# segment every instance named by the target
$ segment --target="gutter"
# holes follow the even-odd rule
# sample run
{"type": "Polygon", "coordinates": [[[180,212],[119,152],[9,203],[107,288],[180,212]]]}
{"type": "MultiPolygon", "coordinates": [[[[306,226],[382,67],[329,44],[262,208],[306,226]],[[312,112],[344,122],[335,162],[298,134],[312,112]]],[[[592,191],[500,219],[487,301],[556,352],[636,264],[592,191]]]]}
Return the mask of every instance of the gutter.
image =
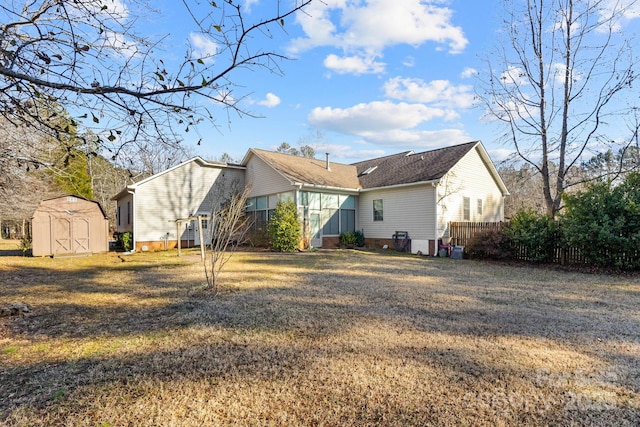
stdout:
{"type": "Polygon", "coordinates": [[[298,187],[299,190],[302,190],[303,188],[322,189],[337,191],[347,192],[357,194],[362,190],[360,189],[350,189],[342,187],[329,186],[323,185],[312,184],[296,182],[293,182],[292,185],[298,187]]]}
{"type": "Polygon", "coordinates": [[[434,179],[436,180],[423,181],[411,183],[393,185],[389,186],[369,188],[365,189],[360,189],[359,192],[367,192],[380,190],[400,188],[414,186],[429,184],[433,186],[440,184],[440,179],[434,179]]]}

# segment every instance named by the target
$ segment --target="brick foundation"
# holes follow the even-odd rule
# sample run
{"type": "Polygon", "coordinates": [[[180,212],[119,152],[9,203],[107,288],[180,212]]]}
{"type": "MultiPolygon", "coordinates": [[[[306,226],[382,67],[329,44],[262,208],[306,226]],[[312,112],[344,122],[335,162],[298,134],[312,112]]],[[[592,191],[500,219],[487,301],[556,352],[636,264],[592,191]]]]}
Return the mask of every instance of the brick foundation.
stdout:
{"type": "MultiPolygon", "coordinates": [[[[142,251],[142,246],[147,246],[147,251],[161,251],[171,249],[177,249],[177,240],[168,240],[165,248],[165,241],[150,241],[136,242],[136,251],[138,252],[142,251]]],[[[187,240],[181,240],[181,248],[199,247],[199,245],[194,245],[193,240],[185,241],[187,240]]]]}
{"type": "Polygon", "coordinates": [[[339,247],[339,240],[340,240],[338,236],[333,237],[324,237],[323,235],[322,240],[322,248],[327,249],[334,249],[339,247]]]}

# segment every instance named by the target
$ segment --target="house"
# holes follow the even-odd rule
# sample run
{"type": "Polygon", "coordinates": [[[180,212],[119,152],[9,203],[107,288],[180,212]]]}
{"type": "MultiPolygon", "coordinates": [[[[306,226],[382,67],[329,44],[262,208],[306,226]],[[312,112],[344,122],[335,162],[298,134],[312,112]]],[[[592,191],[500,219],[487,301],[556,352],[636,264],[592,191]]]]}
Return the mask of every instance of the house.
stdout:
{"type": "Polygon", "coordinates": [[[108,252],[109,231],[107,218],[99,203],[76,195],[66,195],[42,201],[34,212],[32,220],[32,252],[34,256],[73,256],[104,252],[108,252]]]}
{"type": "Polygon", "coordinates": [[[407,232],[411,241],[411,251],[426,254],[436,254],[438,240],[449,238],[449,223],[456,221],[491,222],[504,220],[504,197],[509,194],[483,145],[477,141],[464,144],[417,153],[411,151],[357,163],[356,167],[362,188],[359,199],[358,227],[364,230],[365,237],[390,245],[389,238],[397,231],[407,232]]]}
{"type": "MultiPolygon", "coordinates": [[[[407,237],[412,253],[436,254],[438,240],[448,237],[448,224],[452,221],[499,221],[504,219],[504,198],[508,192],[482,144],[478,141],[419,153],[409,151],[349,165],[331,162],[328,155],[324,160],[304,158],[258,149],[249,149],[240,165],[207,162],[197,158],[128,187],[115,197],[118,202],[118,231],[133,231],[137,249],[142,241],[149,248],[163,247],[152,238],[163,235],[158,226],[163,221],[170,222],[199,213],[205,213],[210,204],[203,201],[214,196],[208,188],[216,182],[216,176],[225,173],[250,188],[247,211],[258,225],[267,221],[270,212],[280,200],[293,200],[298,207],[305,237],[305,244],[316,247],[336,247],[341,232],[363,230],[367,246],[374,247],[397,244],[399,236],[407,237]],[[130,216],[131,205],[140,204],[140,195],[145,186],[145,205],[160,191],[170,209],[146,208],[144,217],[139,217],[137,208],[130,216]],[[162,174],[174,174],[166,181],[173,185],[166,188],[162,174]],[[127,208],[127,222],[119,210],[127,208]],[[211,169],[207,174],[197,170],[211,169]],[[147,183],[156,181],[153,188],[147,183]]],[[[171,230],[167,230],[169,242],[164,247],[172,247],[171,230]]],[[[188,230],[180,238],[189,240],[188,230]]]]}
{"type": "Polygon", "coordinates": [[[355,166],[336,163],[331,164],[328,159],[324,161],[262,150],[250,149],[241,163],[246,166],[246,182],[250,189],[247,211],[258,225],[267,221],[269,211],[274,209],[279,200],[294,200],[298,207],[306,246],[320,247],[335,246],[342,232],[357,230],[356,215],[358,194],[361,188],[355,166]]]}
{"type": "MultiPolygon", "coordinates": [[[[133,236],[133,247],[136,251],[169,249],[175,248],[179,238],[184,246],[195,246],[200,244],[197,216],[205,217],[210,214],[213,200],[221,194],[228,194],[233,188],[244,188],[244,167],[239,165],[230,165],[225,163],[206,161],[198,156],[187,161],[126,187],[111,199],[117,201],[116,212],[116,229],[118,233],[131,232],[133,236]],[[178,221],[185,226],[179,230],[177,228],[178,221]]],[[[205,219],[202,223],[203,229],[209,225],[205,219]]]]}

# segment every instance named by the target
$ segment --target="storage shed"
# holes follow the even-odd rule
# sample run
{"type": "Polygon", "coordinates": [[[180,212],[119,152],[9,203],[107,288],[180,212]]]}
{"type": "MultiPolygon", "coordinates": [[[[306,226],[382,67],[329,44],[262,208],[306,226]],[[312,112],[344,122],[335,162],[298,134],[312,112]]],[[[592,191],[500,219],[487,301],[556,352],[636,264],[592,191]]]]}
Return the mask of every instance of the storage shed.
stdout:
{"type": "Polygon", "coordinates": [[[42,201],[34,213],[32,220],[32,243],[34,256],[64,256],[90,254],[108,251],[109,230],[107,217],[99,203],[79,196],[68,195],[42,201]]]}

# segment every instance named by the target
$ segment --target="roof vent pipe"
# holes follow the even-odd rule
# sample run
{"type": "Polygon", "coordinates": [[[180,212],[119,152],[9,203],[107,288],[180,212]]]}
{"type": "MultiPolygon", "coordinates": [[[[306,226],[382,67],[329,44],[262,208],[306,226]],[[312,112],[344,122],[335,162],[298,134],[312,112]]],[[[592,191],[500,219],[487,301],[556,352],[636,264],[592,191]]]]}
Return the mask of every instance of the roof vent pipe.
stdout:
{"type": "Polygon", "coordinates": [[[326,154],[326,170],[331,171],[329,158],[329,154],[328,152],[324,154],[326,154]]]}

